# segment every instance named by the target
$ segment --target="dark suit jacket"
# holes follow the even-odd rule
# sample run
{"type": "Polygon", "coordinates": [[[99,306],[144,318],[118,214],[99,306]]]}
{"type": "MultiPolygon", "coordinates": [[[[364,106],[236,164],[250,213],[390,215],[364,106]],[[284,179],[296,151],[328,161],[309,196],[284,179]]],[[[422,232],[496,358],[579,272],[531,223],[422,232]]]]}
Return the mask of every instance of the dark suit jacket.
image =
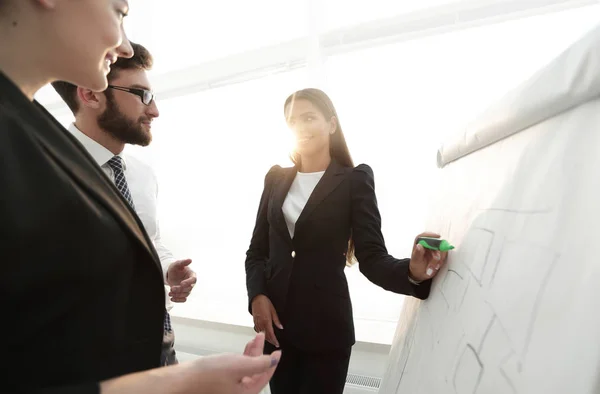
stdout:
{"type": "Polygon", "coordinates": [[[98,391],[97,381],[159,366],[164,316],[164,292],[162,272],[158,257],[139,220],[117,190],[79,143],[39,105],[32,103],[0,72],[0,247],[2,262],[0,281],[0,311],[3,317],[0,327],[2,346],[0,361],[0,392],[94,393],[98,391]]]}
{"type": "Polygon", "coordinates": [[[294,239],[290,237],[281,208],[298,169],[294,168],[273,167],[266,176],[255,227],[246,260],[247,287],[250,302],[259,294],[267,295],[274,305],[284,327],[283,331],[277,330],[276,335],[296,347],[309,351],[352,346],[355,340],[352,310],[346,277],[344,272],[348,242],[351,235],[354,241],[360,270],[369,280],[387,290],[424,299],[428,297],[431,281],[426,281],[417,286],[408,281],[409,259],[398,260],[387,253],[381,229],[381,220],[375,195],[373,173],[370,167],[364,164],[353,168],[345,168],[333,160],[314,190],[296,223],[294,239]]]}

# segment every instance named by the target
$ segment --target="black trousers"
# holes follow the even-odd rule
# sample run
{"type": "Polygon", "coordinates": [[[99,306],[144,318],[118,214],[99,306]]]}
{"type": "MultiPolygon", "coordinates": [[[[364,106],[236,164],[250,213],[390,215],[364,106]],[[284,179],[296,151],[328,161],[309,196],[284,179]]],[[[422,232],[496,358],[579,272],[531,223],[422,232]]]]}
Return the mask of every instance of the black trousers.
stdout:
{"type": "MultiPolygon", "coordinates": [[[[270,383],[271,394],[343,394],[351,353],[351,347],[343,349],[310,353],[302,351],[280,341],[282,357],[270,383]]],[[[265,354],[269,354],[278,349],[269,343],[265,343],[265,354]]]]}

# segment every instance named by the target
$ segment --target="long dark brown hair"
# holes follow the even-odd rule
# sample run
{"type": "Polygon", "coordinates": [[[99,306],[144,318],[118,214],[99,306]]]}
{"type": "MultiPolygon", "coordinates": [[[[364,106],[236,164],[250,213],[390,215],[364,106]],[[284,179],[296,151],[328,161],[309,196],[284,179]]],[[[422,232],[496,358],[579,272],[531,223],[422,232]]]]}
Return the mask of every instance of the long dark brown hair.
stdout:
{"type": "MultiPolygon", "coordinates": [[[[326,93],[321,90],[314,88],[309,88],[297,91],[289,96],[286,100],[284,106],[284,115],[289,106],[296,100],[307,100],[317,107],[326,120],[330,120],[335,116],[336,125],[336,129],[334,133],[330,135],[330,144],[329,151],[331,158],[344,167],[354,168],[354,164],[349,151],[342,129],[339,117],[333,103],[326,93]]],[[[348,247],[346,255],[347,265],[350,266],[356,262],[354,242],[351,235],[348,243],[348,247]]],[[[299,153],[294,151],[290,157],[297,168],[301,168],[301,157],[299,153]]]]}

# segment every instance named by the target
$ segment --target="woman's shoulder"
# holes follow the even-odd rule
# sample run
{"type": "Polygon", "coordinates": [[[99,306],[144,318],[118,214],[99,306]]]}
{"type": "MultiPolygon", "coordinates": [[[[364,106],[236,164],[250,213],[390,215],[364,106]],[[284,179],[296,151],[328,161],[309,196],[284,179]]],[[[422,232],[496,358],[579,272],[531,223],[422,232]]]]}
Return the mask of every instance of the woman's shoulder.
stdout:
{"type": "Polygon", "coordinates": [[[292,166],[287,167],[283,167],[280,165],[276,164],[271,167],[268,173],[269,174],[274,173],[279,174],[283,173],[287,173],[291,171],[295,171],[296,169],[296,167],[292,166]]]}
{"type": "Polygon", "coordinates": [[[265,182],[268,183],[278,178],[284,174],[294,169],[294,167],[283,167],[279,165],[273,165],[269,170],[265,176],[265,182]]]}
{"type": "Polygon", "coordinates": [[[352,189],[361,189],[367,186],[369,189],[373,189],[375,184],[374,175],[372,168],[366,164],[360,164],[351,169],[349,177],[351,184],[352,189]]]}
{"type": "Polygon", "coordinates": [[[277,164],[271,167],[266,175],[279,172],[284,169],[279,165],[277,164]]]}
{"type": "Polygon", "coordinates": [[[358,165],[351,169],[350,174],[354,179],[363,179],[366,177],[371,178],[375,177],[372,168],[367,164],[363,164],[358,165]]]}

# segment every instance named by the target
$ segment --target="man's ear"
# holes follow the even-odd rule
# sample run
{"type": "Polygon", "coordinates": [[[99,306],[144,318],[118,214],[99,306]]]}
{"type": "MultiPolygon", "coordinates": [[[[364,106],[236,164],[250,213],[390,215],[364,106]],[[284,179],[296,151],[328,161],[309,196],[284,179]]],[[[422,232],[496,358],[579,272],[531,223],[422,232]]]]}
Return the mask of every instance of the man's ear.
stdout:
{"type": "Polygon", "coordinates": [[[82,106],[94,109],[101,109],[105,102],[105,97],[104,93],[100,92],[95,92],[89,89],[81,87],[77,87],[77,95],[80,102],[82,106]]]}

